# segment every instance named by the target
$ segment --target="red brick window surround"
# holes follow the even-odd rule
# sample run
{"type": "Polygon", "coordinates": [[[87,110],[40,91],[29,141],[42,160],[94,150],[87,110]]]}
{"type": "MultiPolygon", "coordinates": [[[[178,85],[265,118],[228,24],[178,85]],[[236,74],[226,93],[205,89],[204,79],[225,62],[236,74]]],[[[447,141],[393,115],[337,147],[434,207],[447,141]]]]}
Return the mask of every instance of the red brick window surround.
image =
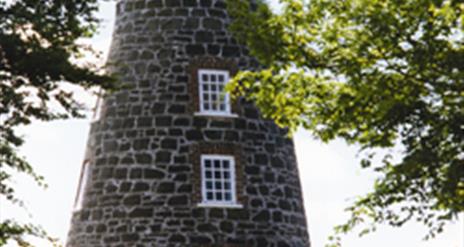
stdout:
{"type": "MultiPolygon", "coordinates": [[[[204,207],[223,207],[242,208],[244,205],[245,199],[243,195],[244,181],[243,170],[243,165],[241,146],[236,144],[223,144],[201,143],[200,144],[194,145],[190,157],[193,167],[193,196],[192,200],[197,206],[204,207]],[[208,169],[212,172],[222,172],[222,174],[209,174],[213,176],[216,175],[221,178],[217,181],[212,178],[206,178],[205,161],[209,159],[213,161],[217,160],[224,161],[228,160],[232,169],[228,169],[234,173],[229,175],[234,181],[229,185],[235,187],[228,189],[222,189],[230,179],[223,179],[224,173],[227,169],[223,169],[225,164],[227,167],[227,162],[216,164],[217,169],[208,169]],[[215,186],[215,187],[206,188],[206,182],[221,182],[221,185],[217,184],[209,184],[215,186]],[[235,194],[230,196],[230,199],[225,197],[228,191],[235,194]],[[214,197],[208,197],[208,192],[218,192],[217,194],[209,195],[214,197]]],[[[215,164],[210,164],[211,166],[215,164]]]]}
{"type": "Polygon", "coordinates": [[[189,91],[191,100],[190,109],[191,113],[197,115],[201,115],[215,117],[233,117],[239,115],[238,109],[239,109],[237,100],[231,100],[227,94],[223,94],[217,87],[222,83],[218,81],[220,76],[226,77],[227,81],[237,73],[238,67],[234,60],[226,59],[222,59],[214,57],[202,57],[192,60],[189,66],[189,73],[190,77],[189,84],[189,91]],[[202,83],[210,83],[213,78],[216,85],[208,85],[208,88],[203,87],[202,83]],[[221,107],[221,101],[226,104],[221,107]],[[215,96],[215,99],[210,98],[215,96]]]}

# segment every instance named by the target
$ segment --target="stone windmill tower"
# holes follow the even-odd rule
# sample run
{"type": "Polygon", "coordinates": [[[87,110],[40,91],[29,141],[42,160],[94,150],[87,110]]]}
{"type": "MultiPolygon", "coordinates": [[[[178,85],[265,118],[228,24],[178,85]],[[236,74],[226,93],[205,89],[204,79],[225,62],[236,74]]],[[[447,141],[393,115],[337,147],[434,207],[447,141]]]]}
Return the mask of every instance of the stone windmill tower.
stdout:
{"type": "Polygon", "coordinates": [[[301,190],[293,144],[284,131],[268,120],[261,118],[256,108],[249,102],[232,100],[223,91],[224,84],[239,70],[257,68],[258,64],[248,54],[244,47],[236,43],[226,28],[230,20],[223,0],[122,0],[117,3],[117,18],[109,60],[116,66],[112,69],[131,87],[105,98],[101,107],[101,117],[92,124],[76,202],[67,244],[70,247],[121,246],[159,246],[308,247],[309,243],[301,190]]]}

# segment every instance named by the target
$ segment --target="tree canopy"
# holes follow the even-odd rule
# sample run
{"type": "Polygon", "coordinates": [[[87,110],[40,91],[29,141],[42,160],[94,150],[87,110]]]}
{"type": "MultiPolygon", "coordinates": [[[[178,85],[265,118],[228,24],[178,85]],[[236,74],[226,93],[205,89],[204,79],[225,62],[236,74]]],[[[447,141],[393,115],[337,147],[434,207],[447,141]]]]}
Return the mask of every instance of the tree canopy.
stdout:
{"type": "Polygon", "coordinates": [[[231,28],[238,40],[248,46],[252,55],[262,63],[264,69],[257,71],[243,71],[234,78],[228,89],[236,96],[243,96],[255,102],[265,116],[273,119],[279,125],[294,131],[299,127],[307,129],[315,136],[325,142],[338,138],[359,146],[362,159],[360,166],[371,168],[379,174],[371,192],[359,198],[347,209],[351,216],[347,222],[335,228],[337,233],[351,232],[357,225],[363,225],[361,235],[373,230],[380,224],[400,226],[411,220],[420,221],[428,227],[428,238],[442,231],[444,224],[457,218],[458,214],[464,211],[464,2],[460,0],[348,0],[341,1],[321,0],[281,0],[282,7],[277,13],[272,11],[267,4],[261,1],[255,6],[250,6],[250,0],[229,1],[228,8],[234,18],[231,28]],[[394,155],[394,149],[401,149],[401,155],[394,155]]]}
{"type": "MultiPolygon", "coordinates": [[[[19,0],[15,1],[0,1],[0,197],[20,206],[24,205],[15,194],[14,187],[10,184],[13,172],[23,172],[33,176],[39,184],[43,185],[43,178],[35,173],[31,165],[18,153],[18,149],[24,141],[22,137],[17,134],[16,127],[23,125],[28,125],[33,120],[47,121],[72,117],[82,117],[85,109],[84,105],[76,100],[71,90],[67,89],[65,85],[75,85],[87,88],[98,86],[104,89],[111,90],[115,88],[114,80],[109,76],[103,74],[99,68],[90,64],[80,64],[76,61],[91,49],[78,41],[83,38],[91,37],[95,32],[99,21],[95,16],[98,6],[97,0],[19,0]]],[[[23,236],[30,234],[45,237],[46,233],[34,225],[17,222],[13,219],[6,219],[2,218],[0,224],[0,246],[6,243],[9,239],[14,240],[22,246],[28,246],[23,236]]]]}

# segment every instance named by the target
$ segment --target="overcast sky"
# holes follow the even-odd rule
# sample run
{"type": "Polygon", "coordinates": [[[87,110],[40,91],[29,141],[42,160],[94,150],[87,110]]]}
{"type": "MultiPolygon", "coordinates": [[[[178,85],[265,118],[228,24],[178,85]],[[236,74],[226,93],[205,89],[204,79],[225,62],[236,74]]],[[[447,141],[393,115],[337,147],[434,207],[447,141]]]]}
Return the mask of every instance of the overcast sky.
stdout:
{"type": "MultiPolygon", "coordinates": [[[[51,123],[35,123],[21,130],[27,140],[21,151],[36,168],[39,173],[45,176],[50,188],[44,190],[40,189],[29,179],[22,176],[16,177],[18,192],[26,201],[28,206],[28,211],[13,209],[4,203],[0,202],[0,218],[9,217],[26,220],[32,215],[32,221],[41,223],[51,234],[59,238],[64,242],[68,231],[73,204],[77,188],[77,184],[89,128],[90,119],[82,120],[58,121],[51,123]]],[[[322,247],[331,232],[333,226],[342,222],[348,216],[342,211],[356,195],[362,195],[370,190],[374,176],[371,172],[359,169],[356,157],[356,148],[347,146],[344,142],[338,140],[327,145],[312,139],[308,132],[300,131],[295,136],[296,149],[303,189],[311,241],[313,247],[322,247]]],[[[354,234],[346,236],[344,240],[344,247],[387,247],[395,246],[420,247],[464,247],[464,222],[454,222],[447,226],[444,233],[431,241],[426,242],[421,241],[427,230],[420,224],[409,224],[402,228],[380,227],[377,232],[361,238],[354,234]]],[[[102,3],[100,17],[104,19],[102,28],[97,36],[91,40],[92,45],[99,50],[106,52],[110,44],[114,14],[114,8],[113,3],[102,3]]],[[[91,105],[94,99],[82,92],[78,92],[79,96],[91,105]]],[[[49,246],[41,241],[36,241],[36,246],[49,246]]]]}

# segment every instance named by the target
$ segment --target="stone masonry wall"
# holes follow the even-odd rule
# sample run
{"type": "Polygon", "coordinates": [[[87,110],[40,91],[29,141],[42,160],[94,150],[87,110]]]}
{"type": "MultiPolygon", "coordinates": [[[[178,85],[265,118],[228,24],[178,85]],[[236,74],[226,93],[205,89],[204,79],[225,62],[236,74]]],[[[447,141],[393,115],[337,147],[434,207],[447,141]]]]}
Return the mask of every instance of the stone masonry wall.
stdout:
{"type": "Polygon", "coordinates": [[[88,144],[88,160],[91,172],[85,191],[82,209],[73,214],[67,245],[71,247],[130,246],[279,247],[309,247],[309,242],[299,178],[292,140],[286,137],[286,133],[270,121],[261,118],[257,109],[251,104],[242,100],[233,103],[233,111],[238,117],[217,117],[197,116],[196,69],[201,68],[224,68],[234,73],[239,69],[256,69],[260,65],[248,55],[246,48],[238,44],[227,30],[229,20],[223,0],[126,0],[118,3],[117,18],[109,60],[123,82],[128,83],[130,87],[107,97],[104,102],[101,118],[92,124],[88,144]],[[202,153],[232,154],[236,160],[237,186],[237,198],[244,208],[208,208],[196,206],[201,199],[200,189],[199,158],[202,153]]]}

